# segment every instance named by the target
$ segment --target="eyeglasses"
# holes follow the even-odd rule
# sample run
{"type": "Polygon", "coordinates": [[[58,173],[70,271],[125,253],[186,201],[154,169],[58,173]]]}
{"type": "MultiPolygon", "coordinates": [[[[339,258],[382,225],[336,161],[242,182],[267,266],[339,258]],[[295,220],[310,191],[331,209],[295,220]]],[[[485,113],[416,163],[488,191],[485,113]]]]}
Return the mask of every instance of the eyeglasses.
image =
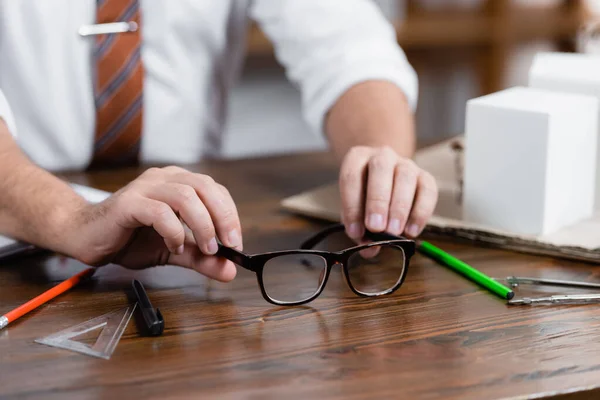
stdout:
{"type": "Polygon", "coordinates": [[[344,225],[338,224],[325,229],[306,240],[298,250],[277,251],[250,255],[219,244],[219,249],[216,255],[225,258],[246,269],[255,272],[262,294],[266,301],[276,305],[299,305],[307,303],[318,297],[324,289],[332,268],[336,264],[341,264],[346,282],[354,293],[360,296],[372,297],[390,294],[396,291],[404,281],[410,260],[415,252],[415,241],[385,233],[366,232],[365,239],[370,242],[335,252],[312,250],[332,234],[344,231],[344,225]]]}

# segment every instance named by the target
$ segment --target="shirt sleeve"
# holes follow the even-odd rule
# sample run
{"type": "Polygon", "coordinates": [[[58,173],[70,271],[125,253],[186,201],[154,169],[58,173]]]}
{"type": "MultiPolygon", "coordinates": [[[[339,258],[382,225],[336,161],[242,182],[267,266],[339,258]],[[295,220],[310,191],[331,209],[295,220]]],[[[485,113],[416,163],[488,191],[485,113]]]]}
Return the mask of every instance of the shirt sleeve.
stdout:
{"type": "Polygon", "coordinates": [[[16,124],[11,110],[7,100],[0,89],[0,118],[7,124],[8,128],[12,135],[16,138],[17,134],[16,128],[16,124]]]}
{"type": "Polygon", "coordinates": [[[300,88],[305,118],[314,131],[322,134],[325,116],[341,95],[352,86],[368,80],[384,80],[394,83],[403,91],[412,110],[416,108],[418,92],[418,82],[416,74],[397,42],[395,30],[373,1],[365,0],[255,0],[250,11],[251,17],[256,20],[274,45],[276,58],[286,69],[287,77],[300,88]]]}

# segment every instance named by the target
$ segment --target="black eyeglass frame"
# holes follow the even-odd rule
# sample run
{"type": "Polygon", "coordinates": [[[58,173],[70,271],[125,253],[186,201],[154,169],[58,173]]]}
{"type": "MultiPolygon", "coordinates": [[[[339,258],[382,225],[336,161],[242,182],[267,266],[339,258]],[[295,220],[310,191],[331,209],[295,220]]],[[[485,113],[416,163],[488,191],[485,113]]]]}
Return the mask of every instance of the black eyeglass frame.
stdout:
{"type": "Polygon", "coordinates": [[[410,260],[416,250],[416,242],[406,238],[385,233],[366,232],[364,237],[371,242],[351,247],[335,252],[311,249],[332,234],[344,231],[344,225],[336,224],[321,231],[312,236],[302,243],[298,250],[288,250],[251,254],[247,254],[232,248],[226,247],[219,243],[219,248],[216,255],[225,258],[246,269],[256,273],[259,286],[264,299],[269,303],[280,306],[294,306],[309,303],[318,297],[325,288],[332,268],[336,264],[341,264],[346,282],[350,288],[356,295],[364,297],[376,297],[393,293],[402,285],[406,276],[410,260]],[[326,261],[327,266],[325,275],[320,286],[312,296],[307,299],[295,302],[282,302],[272,298],[267,294],[263,280],[263,270],[266,263],[276,257],[296,254],[302,254],[320,256],[326,261]],[[368,294],[358,290],[351,284],[348,268],[348,260],[353,253],[375,246],[398,246],[404,251],[404,263],[401,276],[393,287],[380,293],[368,294]]]}

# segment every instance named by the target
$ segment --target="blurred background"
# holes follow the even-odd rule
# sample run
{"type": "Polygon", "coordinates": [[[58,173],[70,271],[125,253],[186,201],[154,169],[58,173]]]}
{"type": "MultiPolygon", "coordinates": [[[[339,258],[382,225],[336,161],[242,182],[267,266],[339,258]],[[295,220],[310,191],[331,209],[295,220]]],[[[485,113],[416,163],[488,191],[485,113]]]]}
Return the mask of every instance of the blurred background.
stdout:
{"type": "MultiPolygon", "coordinates": [[[[372,0],[379,6],[384,14],[396,27],[398,41],[419,76],[419,103],[417,111],[417,138],[422,145],[461,133],[464,127],[465,104],[468,99],[500,90],[507,87],[526,84],[529,67],[535,53],[539,51],[552,51],[600,53],[600,0],[372,0]]],[[[248,55],[242,78],[230,97],[229,117],[223,155],[228,158],[236,158],[325,149],[325,140],[311,133],[302,118],[300,93],[287,81],[283,70],[274,59],[271,45],[257,26],[252,25],[247,46],[248,55]]]]}

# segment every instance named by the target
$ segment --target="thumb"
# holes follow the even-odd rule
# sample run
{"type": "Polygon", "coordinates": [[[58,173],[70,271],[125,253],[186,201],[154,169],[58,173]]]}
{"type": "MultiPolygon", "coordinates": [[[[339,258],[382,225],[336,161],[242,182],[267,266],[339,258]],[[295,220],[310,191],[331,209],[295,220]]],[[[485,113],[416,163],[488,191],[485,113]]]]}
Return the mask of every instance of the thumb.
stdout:
{"type": "Polygon", "coordinates": [[[184,250],[182,254],[177,254],[171,253],[168,262],[171,265],[175,265],[187,268],[192,269],[212,279],[223,282],[228,282],[234,279],[237,273],[237,269],[233,263],[225,258],[213,256],[208,256],[201,252],[193,238],[186,234],[186,239],[184,243],[184,250]]]}

